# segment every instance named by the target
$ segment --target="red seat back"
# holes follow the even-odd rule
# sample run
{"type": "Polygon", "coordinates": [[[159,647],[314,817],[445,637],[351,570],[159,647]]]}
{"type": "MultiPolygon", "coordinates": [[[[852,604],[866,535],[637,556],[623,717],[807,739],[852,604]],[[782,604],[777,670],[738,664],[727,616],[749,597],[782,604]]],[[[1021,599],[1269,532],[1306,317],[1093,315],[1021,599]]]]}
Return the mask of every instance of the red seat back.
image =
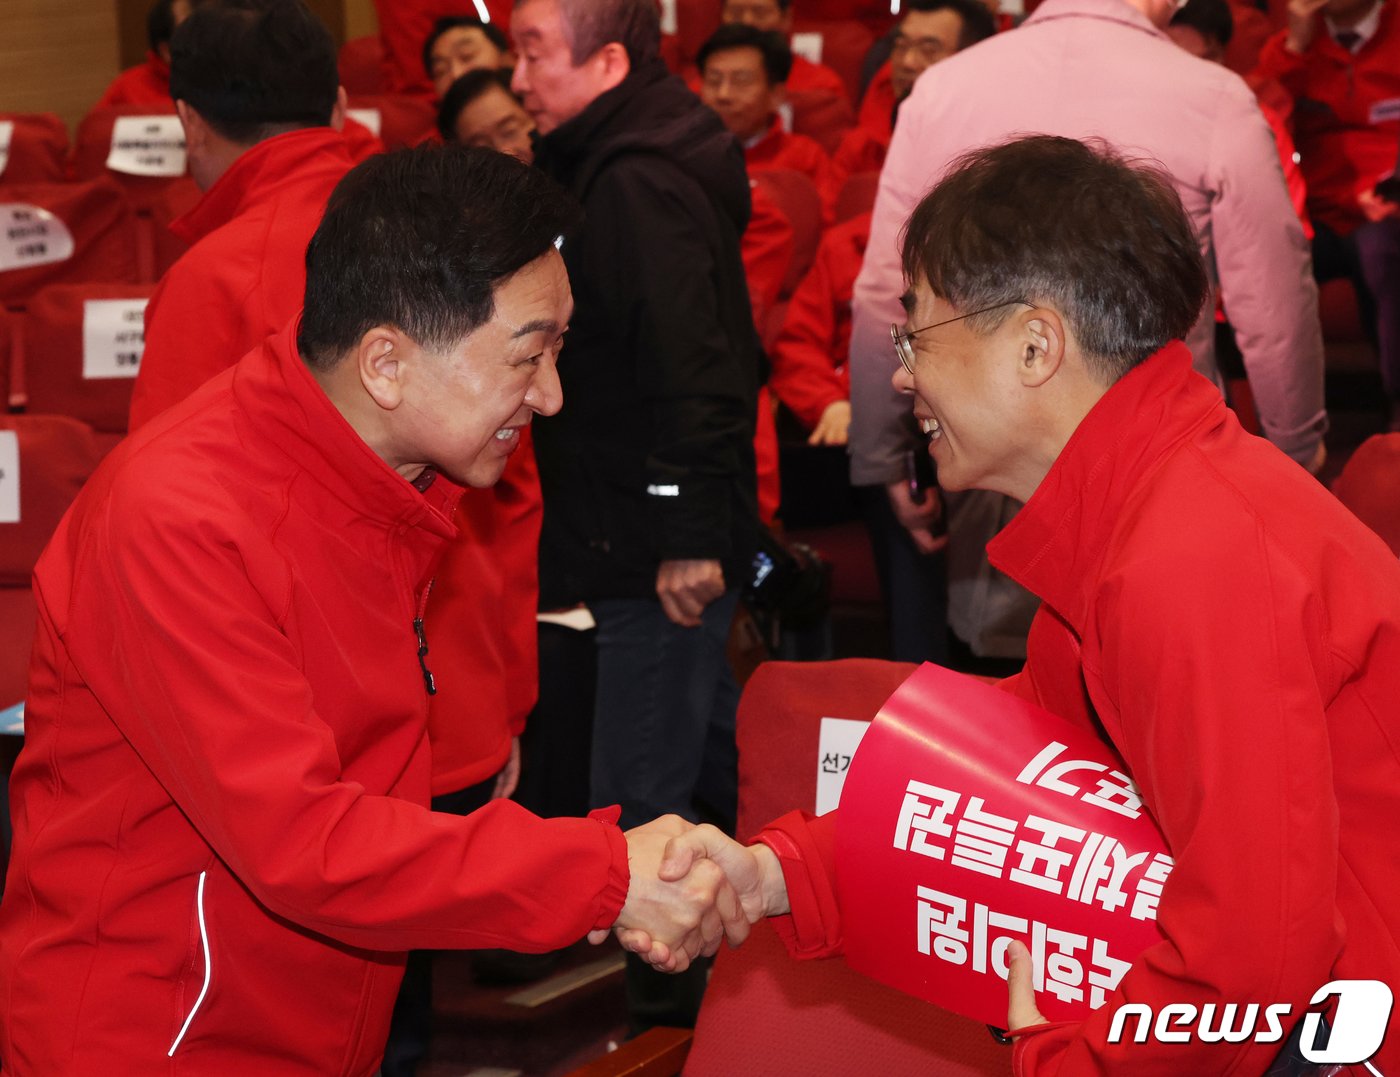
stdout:
{"type": "MultiPolygon", "coordinates": [[[[1010,1050],[994,1043],[983,1026],[940,1010],[853,973],[841,960],[797,962],[789,958],[773,931],[762,923],[739,951],[722,951],[716,962],[684,1073],[689,1077],[725,1077],[741,1073],[819,1077],[858,1073],[894,1077],[989,1077],[1010,1072],[1010,1050]]],[[[869,720],[915,667],[906,664],[857,659],[825,663],[766,663],[758,668],[745,689],[738,715],[740,774],[739,832],[748,837],[768,820],[795,807],[814,808],[822,717],[869,720]]]]}
{"type": "Polygon", "coordinates": [[[834,153],[845,133],[855,125],[856,119],[853,108],[847,98],[819,91],[794,91],[787,94],[792,113],[792,126],[795,133],[806,135],[817,141],[829,155],[834,153]]]}
{"type": "Polygon", "coordinates": [[[837,223],[843,222],[873,211],[878,190],[880,174],[877,170],[852,174],[847,178],[836,200],[834,207],[834,215],[837,223]]]}
{"type": "Polygon", "coordinates": [[[0,513],[7,504],[5,485],[17,481],[19,488],[19,521],[6,514],[0,516],[0,586],[28,587],[33,568],[62,516],[101,459],[101,447],[88,425],[66,416],[36,415],[0,415],[0,436],[11,449],[18,443],[18,475],[10,475],[9,464],[15,462],[0,455],[0,469],[7,473],[0,480],[0,513]]]}
{"type": "Polygon", "coordinates": [[[409,95],[381,94],[377,95],[355,95],[350,98],[349,106],[352,111],[374,114],[364,118],[371,120],[364,125],[378,136],[388,150],[414,146],[436,132],[436,110],[432,103],[424,98],[409,95]]]}
{"type": "Polygon", "coordinates": [[[859,99],[861,70],[866,56],[877,37],[863,22],[847,18],[833,20],[816,17],[804,10],[794,18],[794,34],[816,33],[822,36],[821,63],[834,70],[847,86],[848,102],[859,99]]]}
{"type": "Polygon", "coordinates": [[[1400,432],[1373,435],[1358,448],[1332,486],[1333,493],[1359,518],[1382,538],[1396,554],[1400,556],[1400,432]]]}
{"type": "Polygon", "coordinates": [[[105,178],[80,183],[8,185],[0,188],[0,223],[6,230],[21,229],[24,234],[19,240],[11,238],[8,248],[0,244],[0,303],[21,304],[49,283],[102,281],[134,283],[140,279],[137,233],[133,211],[124,191],[113,179],[105,178]]]}
{"type": "Polygon", "coordinates": [[[382,39],[376,34],[347,40],[338,52],[338,67],[341,84],[349,95],[376,95],[384,93],[386,89],[382,66],[384,54],[382,39]]]}
{"type": "MultiPolygon", "coordinates": [[[[73,177],[81,181],[108,176],[125,190],[133,208],[140,213],[148,213],[168,198],[172,189],[192,189],[193,181],[189,178],[187,166],[176,175],[158,175],[136,174],[125,169],[131,166],[110,167],[118,121],[152,117],[167,125],[175,115],[174,104],[166,106],[150,104],[127,104],[94,109],[82,119],[75,134],[71,164],[73,177]]],[[[173,163],[176,157],[167,150],[157,147],[147,158],[173,163]]],[[[131,155],[123,155],[129,163],[131,155]]]]}
{"type": "Polygon", "coordinates": [[[144,309],[154,285],[89,284],[49,286],[32,299],[24,317],[23,339],[27,406],[31,412],[60,414],[78,418],[103,433],[125,433],[132,391],[144,342],[144,309]]]}
{"type": "Polygon", "coordinates": [[[65,177],[65,166],[69,148],[67,128],[57,115],[50,113],[30,114],[0,113],[0,126],[9,125],[8,154],[0,154],[5,159],[0,168],[0,184],[62,181],[65,177]]]}
{"type": "Polygon", "coordinates": [[[776,169],[754,172],[751,179],[778,207],[792,224],[794,245],[792,258],[779,295],[781,299],[788,299],[812,265],[820,241],[822,229],[822,207],[820,197],[810,177],[805,174],[791,170],[776,169]]]}

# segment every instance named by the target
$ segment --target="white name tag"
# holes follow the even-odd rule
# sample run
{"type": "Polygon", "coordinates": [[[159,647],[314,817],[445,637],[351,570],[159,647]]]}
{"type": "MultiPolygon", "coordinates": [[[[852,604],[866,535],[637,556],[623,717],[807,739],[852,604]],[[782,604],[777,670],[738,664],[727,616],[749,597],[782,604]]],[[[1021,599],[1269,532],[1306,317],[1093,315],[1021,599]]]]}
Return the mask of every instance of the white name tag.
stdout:
{"type": "Polygon", "coordinates": [[[1371,107],[1369,114],[1369,122],[1374,125],[1393,121],[1400,120],[1400,98],[1393,98],[1375,102],[1371,107]]]}
{"type": "Polygon", "coordinates": [[[185,136],[178,117],[173,115],[118,117],[114,124],[111,147],[106,164],[109,169],[129,175],[167,177],[183,175],[187,167],[185,136]]]}
{"type": "Polygon", "coordinates": [[[61,220],[43,208],[25,203],[0,203],[0,271],[22,269],[66,260],[73,255],[74,241],[71,233],[61,220]]]}
{"type": "Polygon", "coordinates": [[[850,763],[871,722],[824,717],[821,724],[819,738],[817,783],[815,813],[820,816],[835,809],[838,805],[850,763]]]}
{"type": "Polygon", "coordinates": [[[0,431],[0,524],[19,523],[21,519],[19,488],[20,481],[18,440],[16,431],[0,431]]]}
{"type": "Polygon", "coordinates": [[[83,378],[136,378],[144,347],[144,314],[148,299],[89,300],[84,303],[83,338],[83,378]]]}
{"type": "Polygon", "coordinates": [[[366,128],[376,137],[381,136],[382,126],[382,115],[380,109],[346,109],[346,116],[366,128]]]}
{"type": "Polygon", "coordinates": [[[814,63],[822,63],[824,36],[821,32],[804,32],[793,34],[791,42],[792,52],[814,63]]]}
{"type": "Polygon", "coordinates": [[[13,121],[0,121],[0,175],[2,175],[7,167],[13,135],[14,125],[13,121]]]}

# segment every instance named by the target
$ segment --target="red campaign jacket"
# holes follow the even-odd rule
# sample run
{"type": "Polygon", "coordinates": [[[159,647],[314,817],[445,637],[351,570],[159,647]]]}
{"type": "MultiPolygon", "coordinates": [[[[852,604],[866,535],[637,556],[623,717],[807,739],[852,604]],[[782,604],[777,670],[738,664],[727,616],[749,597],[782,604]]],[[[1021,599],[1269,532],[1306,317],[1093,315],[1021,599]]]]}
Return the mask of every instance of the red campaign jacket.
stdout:
{"type": "Polygon", "coordinates": [[[245,354],[287,323],[300,309],[305,288],[305,252],[333,188],[352,166],[344,136],[330,128],[319,127],[282,134],[259,143],[244,153],[190,211],[170,226],[178,237],[193,244],[161,280],[147,308],[145,348],[133,392],[129,429],[135,430],[193,392],[202,383],[236,363],[245,354]]]}
{"type": "Polygon", "coordinates": [[[804,93],[818,91],[849,99],[850,92],[845,82],[837,72],[827,65],[814,63],[802,56],[794,54],[792,67],[786,86],[789,91],[804,93]]]}
{"type": "Polygon", "coordinates": [[[770,354],[771,369],[769,385],[773,393],[811,430],[830,403],[849,399],[849,375],[846,369],[851,329],[851,299],[869,237],[871,214],[867,213],[832,227],[821,240],[812,268],[796,290],[786,310],[782,330],[770,354]]]}
{"type": "MultiPolygon", "coordinates": [[[[1333,979],[1358,978],[1400,984],[1400,872],[1393,821],[1400,810],[1400,738],[1394,701],[1400,697],[1400,565],[1387,547],[1282,453],[1242,431],[1214,388],[1191,370],[1187,349],[1176,343],[1121,379],[1089,413],[1029,502],[987,549],[993,564],[1044,599],[1029,638],[1027,665],[1003,686],[1068,719],[1101,727],[1122,754],[1176,861],[1158,910],[1165,939],[1139,957],[1107,1004],[1084,1023],[1055,1025],[1019,1040],[1013,1060],[1017,1075],[1171,1077],[1263,1073],[1279,1044],[1106,1044],[1115,1008],[1127,999],[1148,1004],[1227,1002],[1289,1003],[1296,1020],[1317,988],[1333,979]]],[[[795,915],[780,926],[795,951],[815,955],[840,949],[840,924],[830,884],[832,815],[809,825],[789,815],[764,835],[788,871],[795,915]]],[[[1382,1073],[1400,1072],[1400,1032],[1395,1014],[1376,1063],[1382,1073]]]]}
{"type": "Polygon", "coordinates": [[[858,126],[864,129],[888,146],[893,134],[893,120],[896,101],[892,81],[891,63],[887,61],[876,73],[862,98],[857,118],[858,126]]]}
{"type": "MultiPolygon", "coordinates": [[[[761,338],[768,339],[770,323],[776,320],[775,313],[782,287],[794,251],[794,232],[788,218],[762,188],[750,181],[752,212],[741,242],[741,251],[755,324],[761,338]]],[[[755,448],[758,506],[761,519],[770,525],[774,520],[781,502],[778,440],[771,399],[764,389],[759,390],[755,431],[755,448]]]]}
{"type": "Polygon", "coordinates": [[[143,63],[120,72],[109,85],[94,107],[99,108],[130,104],[157,105],[169,112],[171,105],[169,65],[155,52],[151,50],[143,63]]]}
{"type": "Polygon", "coordinates": [[[466,489],[455,514],[459,537],[450,543],[437,569],[425,619],[438,692],[430,699],[428,721],[433,767],[432,791],[435,796],[468,788],[500,772],[509,758],[512,737],[519,737],[538,698],[538,551],[543,502],[532,442],[528,429],[500,479],[490,490],[466,489]]]}
{"type": "Polygon", "coordinates": [[[1394,169],[1400,138],[1400,22],[1394,2],[1382,3],[1377,31],[1354,56],[1338,44],[1321,24],[1313,44],[1304,55],[1295,55],[1284,47],[1285,30],[1265,42],[1255,76],[1276,79],[1294,97],[1294,136],[1302,158],[1301,166],[1308,190],[1309,210],[1315,220],[1344,235],[1365,221],[1356,199],[1394,169]]]}
{"type": "Polygon", "coordinates": [[[865,172],[880,172],[888,152],[891,138],[887,134],[883,139],[862,125],[857,125],[844,134],[833,155],[827,190],[820,192],[826,205],[833,211],[847,181],[851,176],[865,172]]]}
{"type": "Polygon", "coordinates": [[[616,919],[629,873],[622,833],[601,819],[540,820],[506,800],[464,817],[430,815],[426,693],[413,624],[432,563],[455,531],[449,519],[460,491],[440,478],[420,493],[375,455],[331,405],[295,352],[295,323],[191,398],[125,441],[89,481],[35,570],[39,626],[31,669],[24,745],[11,782],[15,840],[0,917],[0,1062],[7,1074],[369,1076],[378,1063],[407,948],[556,948],[616,919]]]}

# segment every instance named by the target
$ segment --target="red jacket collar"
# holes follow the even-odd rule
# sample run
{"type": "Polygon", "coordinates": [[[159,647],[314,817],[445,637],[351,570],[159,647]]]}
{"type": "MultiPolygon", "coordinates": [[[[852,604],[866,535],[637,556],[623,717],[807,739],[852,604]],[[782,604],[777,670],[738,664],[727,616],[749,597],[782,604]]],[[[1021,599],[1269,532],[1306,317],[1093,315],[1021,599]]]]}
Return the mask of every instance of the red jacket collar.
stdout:
{"type": "Polygon", "coordinates": [[[192,209],[171,224],[170,229],[178,238],[192,244],[245,212],[252,206],[283,193],[289,185],[322,181],[327,174],[342,175],[352,167],[344,136],[330,127],[315,127],[288,132],[259,142],[243,153],[192,209]]]}
{"type": "Polygon", "coordinates": [[[1157,463],[1197,430],[1226,421],[1228,411],[1216,387],[1193,371],[1190,352],[1182,342],[1173,342],[1119,379],[1087,414],[1025,507],[986,547],[991,564],[1045,601],[1082,636],[1096,571],[1126,503],[1157,463]]]}
{"type": "Polygon", "coordinates": [[[237,406],[263,438],[297,463],[310,479],[369,520],[409,528],[419,528],[441,538],[452,539],[458,531],[451,521],[463,490],[438,474],[422,492],[395,472],[364,441],[330,401],[299,355],[296,341],[300,317],[241,360],[234,370],[232,389],[237,406]]]}

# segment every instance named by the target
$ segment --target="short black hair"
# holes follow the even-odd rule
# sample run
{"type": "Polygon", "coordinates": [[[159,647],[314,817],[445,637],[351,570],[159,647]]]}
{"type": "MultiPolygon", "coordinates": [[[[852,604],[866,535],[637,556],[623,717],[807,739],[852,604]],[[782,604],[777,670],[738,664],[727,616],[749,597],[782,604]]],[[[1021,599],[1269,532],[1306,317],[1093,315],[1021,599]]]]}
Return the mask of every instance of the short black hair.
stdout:
{"type": "Polygon", "coordinates": [[[697,67],[703,73],[709,58],[719,53],[741,48],[752,48],[758,50],[770,86],[787,83],[793,64],[793,54],[791,48],[781,35],[775,31],[762,31],[748,25],[735,23],[720,26],[700,48],[697,55],[697,67]]]}
{"type": "Polygon", "coordinates": [[[560,236],[570,234],[581,221],[581,211],[574,199],[542,172],[494,150],[447,145],[417,147],[371,157],[352,170],[335,189],[306,253],[307,285],[297,345],[306,363],[317,370],[331,370],[375,325],[393,325],[426,348],[446,351],[493,317],[495,287],[550,250],[560,236]]]}
{"type": "MultiPolygon", "coordinates": [[[[147,39],[152,52],[157,51],[160,45],[168,44],[175,29],[173,11],[174,0],[157,0],[148,11],[146,22],[147,39]]],[[[199,0],[190,0],[191,9],[197,4],[199,0]]]]}
{"type": "Polygon", "coordinates": [[[987,6],[979,0],[909,0],[904,14],[915,12],[931,13],[943,10],[952,11],[960,17],[961,23],[958,45],[960,51],[995,35],[997,31],[996,21],[987,6]]]}
{"type": "Polygon", "coordinates": [[[339,89],[335,47],[329,31],[301,0],[206,0],[177,28],[171,40],[171,97],[188,103],[219,135],[249,145],[289,128],[329,125],[339,89]]]}
{"type": "MultiPolygon", "coordinates": [[[[1210,291],[1196,236],[1170,178],[1159,166],[1128,160],[1100,140],[1084,141],[1036,134],[966,154],[917,206],[907,225],[902,248],[903,270],[911,285],[922,279],[959,313],[1019,302],[1051,304],[1064,316],[1095,373],[1108,384],[1171,341],[1183,338],[1195,323],[1210,291]]],[[[990,332],[1011,313],[1005,307],[968,320],[975,332],[990,332]]]]}
{"type": "Polygon", "coordinates": [[[460,28],[480,30],[493,45],[503,52],[510,51],[510,43],[505,33],[497,26],[472,16],[443,16],[436,20],[424,43],[422,51],[422,60],[425,72],[431,77],[432,71],[432,50],[438,39],[449,31],[460,28]]]}
{"type": "Polygon", "coordinates": [[[1228,45],[1233,35],[1234,25],[1232,12],[1226,0],[1190,0],[1171,17],[1170,25],[1190,27],[1200,33],[1204,38],[1216,40],[1222,47],[1228,45]]]}
{"type": "Polygon", "coordinates": [[[437,122],[438,130],[445,142],[456,142],[456,121],[464,108],[493,89],[502,89],[514,98],[515,94],[511,88],[511,72],[507,69],[486,68],[470,71],[455,80],[444,94],[438,111],[437,122]]]}
{"type": "MultiPolygon", "coordinates": [[[[622,44],[633,67],[660,57],[660,14],[655,0],[557,0],[565,35],[570,46],[571,58],[576,67],[610,43],[622,44]]],[[[516,8],[527,0],[514,0],[516,8]]]]}

